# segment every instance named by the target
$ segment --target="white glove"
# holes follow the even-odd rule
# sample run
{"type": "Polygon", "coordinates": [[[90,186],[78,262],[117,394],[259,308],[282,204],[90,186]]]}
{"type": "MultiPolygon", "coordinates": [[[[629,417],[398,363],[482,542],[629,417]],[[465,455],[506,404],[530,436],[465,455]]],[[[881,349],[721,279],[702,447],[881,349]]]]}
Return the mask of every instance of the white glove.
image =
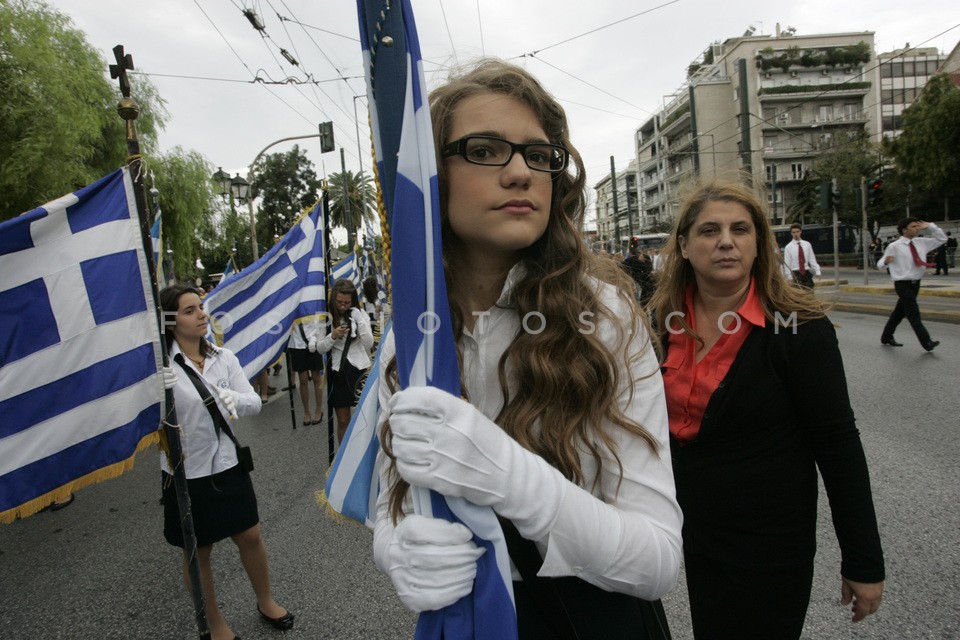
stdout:
{"type": "Polygon", "coordinates": [[[469,403],[439,389],[428,387],[410,387],[393,395],[389,403],[392,444],[398,473],[411,484],[432,489],[444,495],[462,497],[477,505],[490,506],[501,516],[511,519],[524,537],[536,540],[544,536],[554,524],[569,482],[541,457],[523,448],[500,428],[469,403]]]}
{"type": "Polygon", "coordinates": [[[387,549],[386,568],[401,601],[411,611],[417,612],[440,609],[454,603],[473,591],[477,559],[486,551],[473,543],[471,531],[461,524],[419,515],[409,515],[403,519],[395,529],[387,549]]]}
{"type": "Polygon", "coordinates": [[[163,383],[165,389],[170,389],[174,387],[179,378],[175,372],[172,367],[162,367],[163,383]]]}
{"type": "Polygon", "coordinates": [[[238,401],[242,395],[230,389],[216,388],[220,399],[232,419],[237,419],[238,415],[236,409],[238,401]]]}
{"type": "Polygon", "coordinates": [[[310,353],[315,353],[317,350],[317,338],[314,336],[309,339],[308,343],[307,348],[310,353]]]}

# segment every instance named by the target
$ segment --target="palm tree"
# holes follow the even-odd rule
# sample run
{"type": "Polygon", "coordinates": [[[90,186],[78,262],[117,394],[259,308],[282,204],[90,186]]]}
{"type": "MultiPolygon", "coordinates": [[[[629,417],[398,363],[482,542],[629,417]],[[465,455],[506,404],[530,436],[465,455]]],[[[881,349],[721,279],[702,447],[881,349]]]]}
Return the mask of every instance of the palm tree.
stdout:
{"type": "Polygon", "coordinates": [[[348,231],[348,246],[353,247],[356,231],[364,221],[375,221],[377,217],[376,191],[372,177],[361,170],[357,173],[350,171],[343,173],[334,173],[329,176],[328,183],[331,211],[331,222],[332,226],[346,227],[348,231]],[[345,192],[349,203],[349,221],[345,214],[345,192]]]}

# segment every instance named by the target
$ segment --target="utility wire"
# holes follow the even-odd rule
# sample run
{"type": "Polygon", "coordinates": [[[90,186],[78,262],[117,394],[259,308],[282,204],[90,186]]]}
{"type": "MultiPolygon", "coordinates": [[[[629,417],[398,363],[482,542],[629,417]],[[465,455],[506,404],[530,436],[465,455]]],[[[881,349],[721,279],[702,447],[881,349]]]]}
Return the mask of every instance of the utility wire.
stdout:
{"type": "Polygon", "coordinates": [[[537,54],[560,45],[564,44],[602,30],[622,23],[635,18],[652,12],[676,3],[681,0],[672,0],[662,4],[608,24],[593,29],[580,34],[521,55],[514,57],[521,57],[534,56],[537,54]]]}
{"type": "Polygon", "coordinates": [[[444,23],[455,61],[459,66],[459,62],[456,51],[456,48],[453,41],[452,35],[444,8],[443,0],[437,0],[440,8],[444,23]]]}

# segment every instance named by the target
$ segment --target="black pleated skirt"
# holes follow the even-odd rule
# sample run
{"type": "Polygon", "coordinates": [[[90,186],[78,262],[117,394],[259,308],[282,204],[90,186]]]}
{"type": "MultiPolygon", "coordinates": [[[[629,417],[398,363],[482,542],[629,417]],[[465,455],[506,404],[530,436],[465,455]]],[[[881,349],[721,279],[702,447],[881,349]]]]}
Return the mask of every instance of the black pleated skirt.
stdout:
{"type": "MultiPolygon", "coordinates": [[[[250,476],[237,465],[220,473],[187,481],[198,548],[207,546],[253,527],[259,522],[257,500],[250,476]]],[[[184,547],[180,516],[173,477],[161,471],[164,509],[164,536],[168,543],[179,548],[184,547]]]]}

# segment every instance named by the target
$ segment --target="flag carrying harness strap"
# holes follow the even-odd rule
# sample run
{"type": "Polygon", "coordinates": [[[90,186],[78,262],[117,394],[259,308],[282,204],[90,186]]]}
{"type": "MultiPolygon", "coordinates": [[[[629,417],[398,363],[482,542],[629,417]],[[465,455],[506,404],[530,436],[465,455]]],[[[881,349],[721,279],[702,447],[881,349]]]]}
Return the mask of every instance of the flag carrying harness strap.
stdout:
{"type": "Polygon", "coordinates": [[[219,440],[221,430],[226,433],[235,446],[239,462],[243,471],[248,472],[253,470],[252,452],[249,447],[242,447],[225,418],[223,416],[213,397],[200,377],[193,369],[186,365],[182,353],[177,353],[174,357],[175,362],[183,369],[199,394],[213,421],[216,434],[219,440]]]}

